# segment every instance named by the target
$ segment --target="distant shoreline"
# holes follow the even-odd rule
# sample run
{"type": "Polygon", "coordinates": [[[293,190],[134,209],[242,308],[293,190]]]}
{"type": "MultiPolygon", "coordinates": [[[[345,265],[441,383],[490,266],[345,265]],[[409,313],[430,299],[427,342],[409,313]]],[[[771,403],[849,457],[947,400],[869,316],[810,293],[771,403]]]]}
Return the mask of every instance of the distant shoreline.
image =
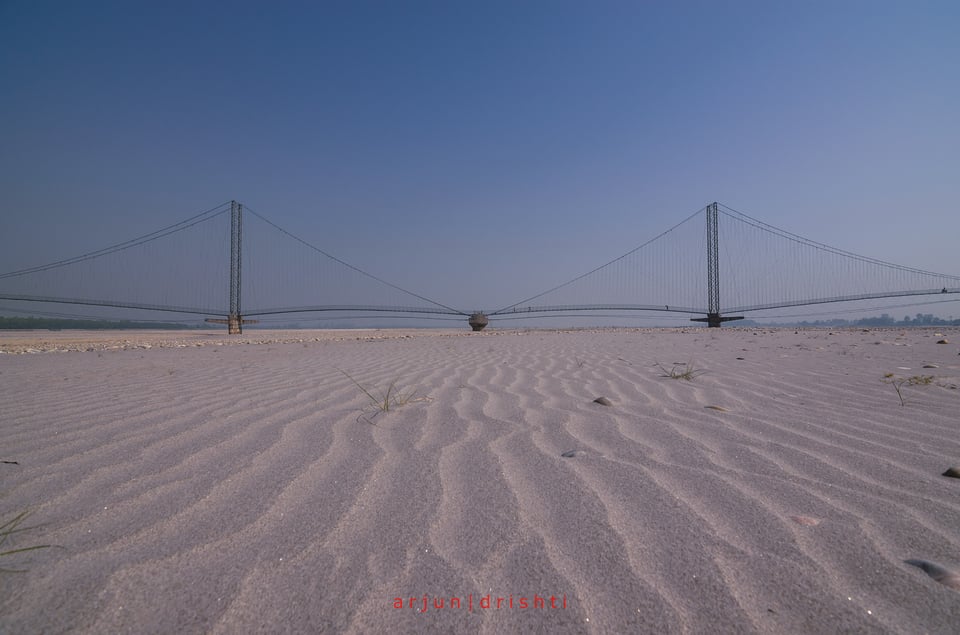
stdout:
{"type": "MultiPolygon", "coordinates": [[[[21,331],[159,331],[219,332],[223,327],[210,324],[189,325],[180,323],[121,320],[117,321],[94,319],[11,317],[0,316],[0,332],[21,331]]],[[[912,318],[908,316],[901,320],[895,320],[887,313],[880,316],[853,320],[837,319],[775,323],[763,323],[748,319],[732,322],[724,328],[887,328],[960,327],[960,319],[943,319],[930,314],[917,314],[912,318]]],[[[349,326],[324,328],[287,326],[273,329],[248,326],[246,330],[251,332],[281,330],[301,331],[322,330],[448,330],[459,330],[459,326],[440,327],[436,326],[405,326],[401,327],[383,326],[359,327],[349,326]]],[[[688,328],[684,325],[654,326],[599,325],[566,327],[550,326],[505,326],[500,328],[526,330],[537,330],[599,328],[688,328]]],[[[509,318],[504,318],[503,322],[510,322],[509,318]]],[[[489,328],[498,328],[494,323],[489,328]]]]}
{"type": "MultiPolygon", "coordinates": [[[[806,331],[811,333],[904,331],[904,327],[806,327],[728,326],[713,330],[703,326],[677,327],[559,327],[489,328],[481,332],[474,332],[468,329],[432,328],[286,329],[250,329],[239,335],[230,335],[222,329],[143,330],[0,330],[0,354],[54,353],[163,348],[185,348],[211,346],[294,344],[355,341],[378,341],[421,338],[497,337],[511,335],[542,335],[624,333],[642,333],[655,335],[708,333],[715,336],[746,332],[766,333],[806,331]]],[[[935,327],[909,328],[917,332],[926,330],[937,336],[942,331],[956,338],[956,327],[935,327]]]]}

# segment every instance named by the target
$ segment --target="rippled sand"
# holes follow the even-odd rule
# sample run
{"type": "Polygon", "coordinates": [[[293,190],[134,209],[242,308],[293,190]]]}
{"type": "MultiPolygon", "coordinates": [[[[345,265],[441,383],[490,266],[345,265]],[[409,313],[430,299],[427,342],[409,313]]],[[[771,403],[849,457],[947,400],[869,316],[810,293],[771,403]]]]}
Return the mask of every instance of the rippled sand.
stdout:
{"type": "MultiPolygon", "coordinates": [[[[276,335],[248,331],[248,345],[225,345],[226,335],[200,346],[169,336],[169,347],[113,333],[125,346],[76,345],[82,352],[0,354],[0,461],[0,492],[0,523],[27,508],[38,527],[12,536],[0,549],[50,543],[58,547],[0,557],[0,567],[29,569],[23,573],[0,573],[0,632],[14,633],[484,632],[853,632],[950,633],[960,624],[960,593],[906,560],[923,560],[960,572],[960,481],[941,474],[960,462],[960,330],[801,331],[725,329],[404,333],[366,332],[335,338],[310,332],[276,335]],[[380,413],[353,380],[378,397],[391,383],[408,402],[380,413]],[[661,376],[688,365],[703,372],[689,381],[661,376]]],[[[37,340],[17,343],[20,349],[45,350],[37,340]]]]}

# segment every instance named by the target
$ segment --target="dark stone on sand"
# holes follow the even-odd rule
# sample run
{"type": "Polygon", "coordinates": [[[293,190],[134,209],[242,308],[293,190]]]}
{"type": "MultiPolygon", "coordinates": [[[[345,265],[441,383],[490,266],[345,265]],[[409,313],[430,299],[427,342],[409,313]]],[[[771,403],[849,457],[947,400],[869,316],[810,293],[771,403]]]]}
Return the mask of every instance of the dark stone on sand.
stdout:
{"type": "Polygon", "coordinates": [[[942,339],[937,341],[937,344],[947,344],[949,343],[947,339],[942,339]]]}
{"type": "Polygon", "coordinates": [[[921,569],[934,580],[952,589],[960,590],[960,575],[932,562],[918,559],[909,559],[904,562],[921,569]]]}
{"type": "Polygon", "coordinates": [[[612,403],[608,398],[604,397],[598,397],[592,402],[606,406],[612,406],[612,403]]]}
{"type": "Polygon", "coordinates": [[[566,458],[572,458],[582,456],[586,454],[583,450],[569,450],[561,454],[561,457],[566,458]]]}
{"type": "Polygon", "coordinates": [[[960,467],[950,467],[941,475],[954,478],[960,478],[960,467]]]}

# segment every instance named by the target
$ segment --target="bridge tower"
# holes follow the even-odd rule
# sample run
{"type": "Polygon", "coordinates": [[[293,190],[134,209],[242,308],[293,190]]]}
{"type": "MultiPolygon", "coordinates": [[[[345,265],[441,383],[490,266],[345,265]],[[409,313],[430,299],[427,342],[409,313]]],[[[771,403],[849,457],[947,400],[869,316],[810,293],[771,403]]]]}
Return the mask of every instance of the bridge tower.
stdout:
{"type": "Polygon", "coordinates": [[[228,334],[242,334],[242,324],[257,324],[258,320],[244,320],[241,311],[242,222],[243,205],[235,201],[231,201],[231,232],[230,255],[229,302],[229,313],[226,319],[219,319],[207,318],[208,323],[226,324],[228,328],[228,334]]]}
{"type": "Polygon", "coordinates": [[[230,289],[229,293],[230,303],[228,319],[228,334],[242,334],[241,299],[241,268],[242,260],[241,256],[242,238],[242,205],[235,201],[231,201],[231,236],[230,259],[230,289]]]}
{"type": "Polygon", "coordinates": [[[691,318],[691,321],[706,322],[709,327],[720,327],[722,322],[734,320],[743,319],[743,316],[721,316],[720,311],[719,288],[719,260],[718,215],[717,202],[714,202],[706,207],[707,261],[708,310],[706,318],[691,318]]]}

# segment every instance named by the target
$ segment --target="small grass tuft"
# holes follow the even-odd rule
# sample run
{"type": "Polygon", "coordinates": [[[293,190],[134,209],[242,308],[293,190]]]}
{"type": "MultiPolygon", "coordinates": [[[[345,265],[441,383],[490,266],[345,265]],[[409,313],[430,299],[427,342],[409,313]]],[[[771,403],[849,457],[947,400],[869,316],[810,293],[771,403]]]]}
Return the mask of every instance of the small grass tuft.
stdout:
{"type": "Polygon", "coordinates": [[[935,377],[931,375],[917,375],[906,378],[897,376],[889,372],[884,374],[882,381],[893,386],[899,398],[902,408],[905,404],[901,388],[905,385],[910,386],[925,386],[931,384],[935,377]]]}
{"type": "Polygon", "coordinates": [[[387,412],[393,408],[405,405],[410,402],[419,400],[416,396],[416,389],[405,394],[396,387],[397,381],[396,379],[391,382],[385,391],[366,388],[350,375],[341,369],[337,369],[365,394],[370,401],[372,406],[379,412],[387,412]]]}
{"type": "Polygon", "coordinates": [[[691,361],[684,364],[674,363],[670,369],[666,369],[663,365],[658,362],[654,363],[661,371],[661,377],[665,377],[673,379],[683,379],[689,381],[707,371],[700,369],[696,369],[691,361]]]}
{"type": "MultiPolygon", "coordinates": [[[[53,545],[37,545],[12,549],[8,548],[4,549],[5,545],[13,534],[23,532],[38,527],[36,526],[22,527],[21,524],[29,515],[29,511],[24,511],[17,514],[10,519],[0,524],[0,562],[6,560],[9,556],[35,550],[50,548],[53,545]]],[[[9,573],[25,572],[25,569],[13,569],[0,566],[0,572],[9,573]]]]}

